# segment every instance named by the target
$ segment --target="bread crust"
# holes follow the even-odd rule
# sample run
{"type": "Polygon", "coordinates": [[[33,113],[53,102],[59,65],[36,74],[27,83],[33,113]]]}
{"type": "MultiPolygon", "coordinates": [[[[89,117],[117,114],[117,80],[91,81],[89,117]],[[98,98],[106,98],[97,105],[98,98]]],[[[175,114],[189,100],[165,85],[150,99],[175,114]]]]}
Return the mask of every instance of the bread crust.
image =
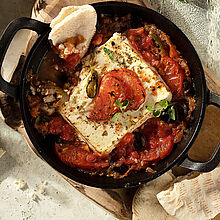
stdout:
{"type": "Polygon", "coordinates": [[[78,35],[82,35],[85,39],[85,41],[77,46],[80,51],[80,57],[82,58],[88,50],[91,40],[94,35],[96,31],[97,15],[95,10],[92,6],[88,5],[84,5],[82,6],[69,6],[61,9],[61,10],[57,17],[55,17],[52,21],[50,25],[51,29],[52,29],[49,35],[48,39],[52,41],[52,43],[54,46],[61,43],[64,43],[68,38],[77,36],[78,35]]]}

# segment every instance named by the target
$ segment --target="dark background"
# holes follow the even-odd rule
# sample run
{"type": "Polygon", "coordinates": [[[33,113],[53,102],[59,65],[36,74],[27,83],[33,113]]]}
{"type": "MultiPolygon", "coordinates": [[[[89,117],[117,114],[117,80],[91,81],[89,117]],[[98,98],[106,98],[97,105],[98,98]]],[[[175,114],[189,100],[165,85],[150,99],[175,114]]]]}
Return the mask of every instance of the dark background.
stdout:
{"type": "Polygon", "coordinates": [[[16,18],[21,17],[30,17],[32,8],[34,4],[35,0],[0,0],[0,35],[1,35],[3,31],[10,22],[11,21],[16,18]]]}

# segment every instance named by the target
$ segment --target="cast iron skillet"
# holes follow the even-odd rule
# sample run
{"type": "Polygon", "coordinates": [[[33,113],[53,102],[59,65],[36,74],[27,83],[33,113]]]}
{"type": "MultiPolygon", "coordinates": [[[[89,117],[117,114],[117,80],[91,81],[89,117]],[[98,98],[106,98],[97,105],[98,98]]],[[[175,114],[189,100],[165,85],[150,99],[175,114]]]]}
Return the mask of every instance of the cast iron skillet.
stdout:
{"type": "Polygon", "coordinates": [[[207,172],[212,170],[219,164],[220,158],[220,142],[218,145],[212,157],[206,162],[199,162],[193,161],[188,157],[187,152],[192,145],[201,127],[207,105],[212,104],[220,107],[220,97],[208,90],[206,86],[204,74],[201,63],[195,50],[185,35],[170,21],[153,10],[132,4],[121,2],[105,2],[93,4],[99,16],[101,13],[120,16],[130,13],[135,17],[141,18],[147,22],[155,24],[158,28],[162,30],[171,37],[171,39],[188,63],[195,86],[195,93],[197,98],[196,105],[196,109],[194,113],[194,121],[181,142],[177,144],[169,156],[162,160],[154,167],[155,173],[147,173],[143,171],[138,172],[122,179],[113,179],[112,177],[100,176],[92,176],[79,171],[77,169],[69,167],[62,163],[55,155],[53,149],[53,138],[43,138],[34,128],[31,122],[31,118],[28,109],[28,104],[27,95],[29,86],[26,79],[27,73],[31,70],[35,73],[38,69],[44,56],[47,52],[50,46],[47,38],[50,30],[49,25],[29,18],[19,18],[10,23],[1,38],[0,43],[0,66],[1,68],[5,54],[12,39],[16,32],[21,29],[29,29],[37,32],[38,38],[33,46],[26,59],[22,72],[20,84],[17,86],[7,83],[0,75],[0,90],[11,96],[17,98],[20,104],[20,108],[24,125],[28,135],[34,146],[44,160],[56,170],[72,180],[91,186],[102,188],[116,188],[133,187],[149,181],[156,178],[175,166],[180,166],[202,172],[207,172]]]}

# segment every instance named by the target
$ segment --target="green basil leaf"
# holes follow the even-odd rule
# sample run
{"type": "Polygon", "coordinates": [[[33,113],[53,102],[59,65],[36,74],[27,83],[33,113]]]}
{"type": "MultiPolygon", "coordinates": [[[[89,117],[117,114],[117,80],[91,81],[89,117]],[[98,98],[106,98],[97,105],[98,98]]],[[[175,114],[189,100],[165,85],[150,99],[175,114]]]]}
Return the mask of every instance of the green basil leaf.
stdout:
{"type": "Polygon", "coordinates": [[[158,110],[153,110],[153,115],[156,117],[160,117],[161,113],[161,109],[156,109],[158,110]]]}
{"type": "Polygon", "coordinates": [[[114,102],[121,110],[122,104],[121,102],[120,104],[120,101],[116,99],[115,98],[114,102]]]}
{"type": "Polygon", "coordinates": [[[153,106],[148,105],[147,107],[146,105],[146,107],[148,111],[153,111],[153,106]]]}
{"type": "Polygon", "coordinates": [[[176,120],[175,113],[175,111],[174,106],[172,106],[168,109],[168,113],[170,117],[172,120],[176,120]]]}
{"type": "Polygon", "coordinates": [[[118,112],[114,114],[111,119],[112,119],[116,118],[119,114],[119,112],[118,112]]]}
{"type": "Polygon", "coordinates": [[[40,116],[39,116],[35,119],[35,123],[38,124],[40,123],[40,116]]]}
{"type": "Polygon", "coordinates": [[[169,103],[167,100],[162,100],[158,103],[165,109],[168,107],[169,103]]]}
{"type": "Polygon", "coordinates": [[[128,107],[129,101],[127,100],[125,100],[122,105],[121,110],[123,110],[123,111],[128,107]]]}

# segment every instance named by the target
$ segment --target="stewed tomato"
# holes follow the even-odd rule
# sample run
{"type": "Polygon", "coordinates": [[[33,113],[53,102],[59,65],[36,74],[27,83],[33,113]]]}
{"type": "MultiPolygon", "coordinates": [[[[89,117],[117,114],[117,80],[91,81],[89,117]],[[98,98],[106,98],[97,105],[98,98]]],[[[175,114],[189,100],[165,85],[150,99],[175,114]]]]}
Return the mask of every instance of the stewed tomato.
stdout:
{"type": "Polygon", "coordinates": [[[94,98],[93,108],[89,117],[90,120],[97,121],[109,120],[115,113],[120,111],[120,109],[115,103],[115,99],[121,103],[128,102],[128,107],[127,105],[126,110],[134,110],[138,109],[140,105],[144,102],[146,95],[145,90],[141,82],[136,73],[130,70],[124,68],[122,69],[114,70],[109,72],[105,74],[101,80],[98,93],[95,99],[94,98]]]}
{"type": "Polygon", "coordinates": [[[92,44],[96,46],[100,45],[102,43],[103,39],[103,35],[98,33],[96,33],[93,39],[92,44]]]}
{"type": "Polygon", "coordinates": [[[74,140],[75,136],[75,133],[73,128],[61,117],[56,117],[54,118],[49,123],[49,130],[48,128],[49,133],[57,135],[59,135],[61,139],[66,141],[70,141],[74,140]]]}
{"type": "Polygon", "coordinates": [[[181,98],[181,97],[183,93],[183,88],[184,72],[182,68],[180,66],[176,61],[169,57],[163,57],[161,60],[161,65],[162,71],[160,71],[160,74],[164,80],[171,90],[173,94],[174,98],[181,98]]]}
{"type": "Polygon", "coordinates": [[[73,70],[76,66],[80,59],[79,53],[73,53],[69,55],[68,56],[65,60],[65,66],[71,70],[73,70]]]}
{"type": "Polygon", "coordinates": [[[143,129],[141,132],[145,137],[145,144],[144,148],[145,150],[141,152],[141,159],[144,161],[154,161],[160,159],[162,159],[169,155],[173,147],[174,143],[174,135],[172,130],[172,126],[169,126],[168,124],[157,118],[153,118],[148,120],[147,121],[143,129]]]}
{"type": "Polygon", "coordinates": [[[84,169],[89,169],[96,170],[96,171],[102,168],[108,167],[110,164],[109,159],[108,161],[108,156],[100,156],[87,148],[82,146],[82,144],[77,145],[74,141],[73,143],[63,144],[61,144],[55,143],[55,151],[58,156],[62,162],[70,166],[76,167],[84,169]]]}
{"type": "Polygon", "coordinates": [[[171,58],[177,56],[178,54],[174,46],[170,43],[169,44],[170,48],[170,52],[168,53],[163,53],[163,56],[160,56],[160,54],[156,44],[154,43],[153,42],[152,36],[155,36],[158,40],[162,48],[162,42],[158,36],[154,34],[146,33],[143,27],[140,27],[142,28],[128,30],[127,35],[128,38],[135,50],[141,54],[144,60],[157,69],[159,74],[161,75],[163,79],[172,91],[174,99],[182,98],[183,90],[184,71],[181,67],[178,62],[171,58]]]}
{"type": "Polygon", "coordinates": [[[138,52],[142,55],[143,59],[151,65],[155,67],[157,67],[158,64],[159,54],[158,48],[154,45],[153,40],[151,36],[145,32],[143,27],[135,29],[129,29],[127,32],[127,36],[131,44],[137,52],[138,52]]]}

